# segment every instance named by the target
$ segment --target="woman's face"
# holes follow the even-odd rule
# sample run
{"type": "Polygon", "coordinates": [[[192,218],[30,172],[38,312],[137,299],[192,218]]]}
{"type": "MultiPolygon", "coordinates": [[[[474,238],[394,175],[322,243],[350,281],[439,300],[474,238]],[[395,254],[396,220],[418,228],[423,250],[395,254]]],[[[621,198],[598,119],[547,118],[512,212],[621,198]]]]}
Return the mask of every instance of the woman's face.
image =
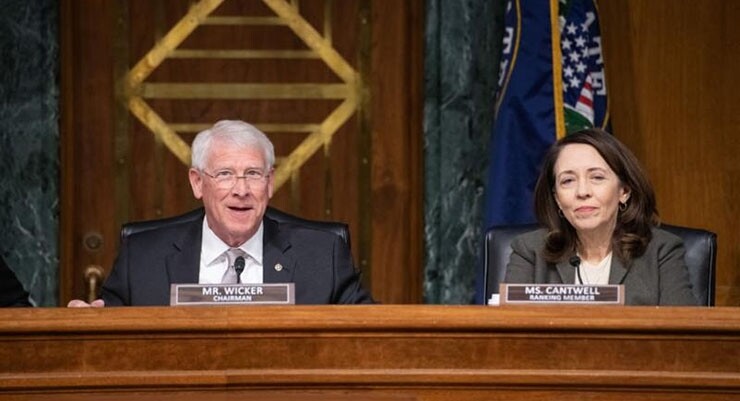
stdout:
{"type": "Polygon", "coordinates": [[[607,235],[611,237],[616,224],[619,202],[625,203],[630,196],[629,189],[622,185],[618,177],[593,146],[585,144],[569,144],[562,148],[554,166],[555,184],[554,193],[555,199],[564,216],[575,229],[579,236],[598,236],[607,235]]]}

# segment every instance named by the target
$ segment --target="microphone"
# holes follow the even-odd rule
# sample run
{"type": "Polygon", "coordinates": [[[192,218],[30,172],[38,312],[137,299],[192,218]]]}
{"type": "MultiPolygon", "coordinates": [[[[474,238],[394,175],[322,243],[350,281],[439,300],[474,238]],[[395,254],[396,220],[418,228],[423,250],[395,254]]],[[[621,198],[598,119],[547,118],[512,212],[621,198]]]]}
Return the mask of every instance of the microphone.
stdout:
{"type": "Polygon", "coordinates": [[[574,267],[576,270],[577,275],[579,282],[581,285],[585,284],[582,279],[580,272],[580,268],[581,260],[579,256],[577,255],[573,255],[569,260],[570,265],[574,267]]]}
{"type": "Polygon", "coordinates": [[[244,271],[245,265],[245,261],[244,257],[240,256],[239,256],[235,259],[234,264],[234,268],[236,273],[237,283],[237,284],[241,284],[241,280],[240,276],[243,271],[244,271]]]}

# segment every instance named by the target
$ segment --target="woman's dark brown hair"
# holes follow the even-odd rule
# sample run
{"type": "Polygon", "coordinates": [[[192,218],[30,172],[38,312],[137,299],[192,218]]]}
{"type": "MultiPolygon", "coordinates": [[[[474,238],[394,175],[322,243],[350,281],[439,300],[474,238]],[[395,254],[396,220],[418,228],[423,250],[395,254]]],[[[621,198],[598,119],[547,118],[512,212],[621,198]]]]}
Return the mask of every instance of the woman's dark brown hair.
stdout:
{"type": "Polygon", "coordinates": [[[539,222],[549,230],[546,240],[544,256],[548,262],[556,263],[566,259],[575,253],[579,241],[574,227],[560,214],[554,195],[556,181],[554,167],[562,149],[569,144],[585,144],[594,147],[617,176],[621,184],[630,190],[630,196],[627,202],[626,209],[618,211],[616,227],[612,238],[613,252],[621,260],[627,264],[633,259],[643,254],[652,236],[651,227],[657,225],[658,219],[654,192],[647,176],[632,152],[609,133],[599,129],[587,129],[569,135],[556,142],[549,150],[544,159],[534,194],[535,212],[539,222]]]}

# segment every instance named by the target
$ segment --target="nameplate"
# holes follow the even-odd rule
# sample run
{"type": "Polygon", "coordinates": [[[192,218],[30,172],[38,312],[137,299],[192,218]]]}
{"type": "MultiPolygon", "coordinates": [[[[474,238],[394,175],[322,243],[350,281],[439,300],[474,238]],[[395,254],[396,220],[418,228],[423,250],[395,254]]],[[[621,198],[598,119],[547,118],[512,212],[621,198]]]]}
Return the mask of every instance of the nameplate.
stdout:
{"type": "Polygon", "coordinates": [[[500,305],[525,304],[582,304],[605,305],[624,305],[624,285],[577,285],[555,284],[500,284],[500,305]]]}
{"type": "Polygon", "coordinates": [[[239,305],[295,305],[294,283],[271,284],[171,284],[170,305],[173,306],[239,305]]]}

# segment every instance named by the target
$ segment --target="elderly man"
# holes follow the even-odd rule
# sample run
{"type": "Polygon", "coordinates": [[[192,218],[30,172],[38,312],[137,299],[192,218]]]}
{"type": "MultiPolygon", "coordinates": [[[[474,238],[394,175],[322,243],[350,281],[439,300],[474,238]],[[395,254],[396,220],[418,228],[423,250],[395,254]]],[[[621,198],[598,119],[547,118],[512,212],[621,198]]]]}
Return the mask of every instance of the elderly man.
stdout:
{"type": "MultiPolygon", "coordinates": [[[[168,305],[170,283],[207,283],[238,282],[232,261],[235,255],[242,255],[246,261],[244,270],[239,274],[238,283],[269,283],[294,282],[296,304],[332,304],[373,303],[370,294],[362,288],[347,245],[338,235],[294,225],[280,223],[264,216],[273,191],[274,148],[268,138],[253,126],[241,121],[220,121],[212,127],[198,134],[192,145],[192,165],[189,171],[189,179],[195,197],[204,201],[205,217],[196,221],[134,234],[123,244],[110,275],[102,287],[101,300],[93,301],[92,306],[115,305],[168,305]]],[[[74,300],[68,306],[89,306],[82,301],[74,300]]]]}

